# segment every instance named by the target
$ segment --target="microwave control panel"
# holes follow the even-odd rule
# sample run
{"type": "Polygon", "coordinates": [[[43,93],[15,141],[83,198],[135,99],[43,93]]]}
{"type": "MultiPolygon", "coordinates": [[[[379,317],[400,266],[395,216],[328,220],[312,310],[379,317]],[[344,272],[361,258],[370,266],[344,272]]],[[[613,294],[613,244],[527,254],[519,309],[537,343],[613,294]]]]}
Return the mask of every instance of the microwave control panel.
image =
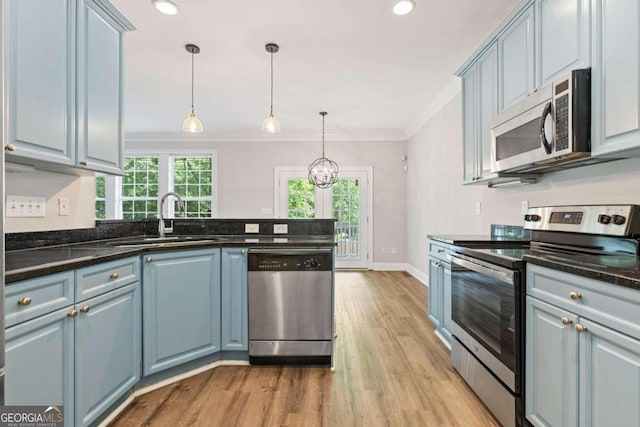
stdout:
{"type": "Polygon", "coordinates": [[[555,144],[556,146],[555,151],[559,151],[569,148],[569,94],[567,93],[555,99],[555,124],[556,128],[555,137],[555,144]]]}

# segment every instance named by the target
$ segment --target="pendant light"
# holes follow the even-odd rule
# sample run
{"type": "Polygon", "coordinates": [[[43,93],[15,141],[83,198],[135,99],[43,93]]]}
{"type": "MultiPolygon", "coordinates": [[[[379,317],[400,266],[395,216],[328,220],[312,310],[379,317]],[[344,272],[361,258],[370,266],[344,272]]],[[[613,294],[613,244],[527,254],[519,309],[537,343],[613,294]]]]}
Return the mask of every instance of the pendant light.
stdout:
{"type": "Polygon", "coordinates": [[[273,54],[279,52],[279,46],[274,43],[269,43],[265,45],[265,49],[271,56],[271,93],[270,112],[267,118],[263,121],[262,126],[262,131],[269,133],[277,133],[281,132],[281,127],[279,122],[273,114],[273,54]]]}
{"type": "Polygon", "coordinates": [[[308,177],[310,183],[319,188],[324,189],[329,188],[338,181],[338,166],[334,161],[330,160],[325,157],[324,142],[325,130],[324,132],[325,116],[329,113],[325,112],[318,113],[322,116],[322,156],[311,163],[308,168],[309,172],[308,177]]]}
{"type": "Polygon", "coordinates": [[[177,5],[170,0],[152,0],[153,6],[160,12],[167,15],[175,15],[178,13],[178,9],[177,5]]]}
{"type": "Polygon", "coordinates": [[[395,4],[393,8],[393,12],[397,15],[404,15],[408,14],[414,9],[416,5],[414,0],[400,0],[395,3],[395,4]]]}
{"type": "Polygon", "coordinates": [[[185,49],[192,55],[191,74],[191,112],[188,117],[184,120],[183,125],[183,131],[193,133],[202,133],[204,129],[203,127],[203,123],[200,121],[195,113],[194,106],[194,59],[195,55],[200,53],[200,48],[193,44],[186,44],[185,49]]]}

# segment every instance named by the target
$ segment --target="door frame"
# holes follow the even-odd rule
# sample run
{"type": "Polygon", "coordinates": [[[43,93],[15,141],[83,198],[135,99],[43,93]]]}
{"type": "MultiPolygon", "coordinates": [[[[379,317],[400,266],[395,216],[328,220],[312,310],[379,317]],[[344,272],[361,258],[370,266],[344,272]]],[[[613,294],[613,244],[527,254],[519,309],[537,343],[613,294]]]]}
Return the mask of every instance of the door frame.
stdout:
{"type": "MultiPolygon", "coordinates": [[[[365,247],[361,248],[362,253],[366,254],[366,269],[373,270],[373,253],[372,251],[374,238],[373,231],[373,223],[374,219],[373,212],[373,187],[374,181],[373,166],[340,166],[338,171],[345,172],[366,172],[367,180],[367,193],[368,205],[365,213],[366,223],[362,228],[366,230],[367,236],[365,247]]],[[[308,167],[304,166],[274,166],[274,183],[273,218],[281,218],[282,213],[280,207],[280,178],[282,174],[287,174],[296,175],[300,177],[306,177],[308,174],[308,167]]],[[[321,203],[324,211],[327,203],[331,203],[330,199],[328,195],[331,192],[324,192],[321,198],[316,197],[316,206],[321,203]]]]}

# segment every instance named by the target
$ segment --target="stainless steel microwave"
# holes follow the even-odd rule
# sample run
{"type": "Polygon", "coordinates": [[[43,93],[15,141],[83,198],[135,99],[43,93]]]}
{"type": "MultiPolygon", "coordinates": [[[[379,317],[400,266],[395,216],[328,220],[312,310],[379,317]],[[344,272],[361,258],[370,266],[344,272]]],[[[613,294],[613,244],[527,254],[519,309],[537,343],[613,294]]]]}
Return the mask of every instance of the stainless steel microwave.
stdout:
{"type": "Polygon", "coordinates": [[[591,158],[591,86],[590,69],[580,69],[572,71],[495,116],[491,126],[492,172],[541,172],[549,168],[582,161],[591,158]]]}

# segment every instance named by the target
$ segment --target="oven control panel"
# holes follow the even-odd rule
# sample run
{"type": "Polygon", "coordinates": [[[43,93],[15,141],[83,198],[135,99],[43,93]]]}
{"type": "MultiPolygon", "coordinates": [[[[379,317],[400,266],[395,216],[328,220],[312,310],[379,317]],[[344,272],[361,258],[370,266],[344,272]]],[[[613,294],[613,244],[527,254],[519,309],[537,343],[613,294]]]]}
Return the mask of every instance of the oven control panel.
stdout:
{"type": "Polygon", "coordinates": [[[634,205],[590,205],[586,206],[559,206],[530,208],[524,218],[524,228],[529,230],[552,231],[561,231],[590,234],[607,235],[627,237],[640,235],[640,206],[634,205]]]}

